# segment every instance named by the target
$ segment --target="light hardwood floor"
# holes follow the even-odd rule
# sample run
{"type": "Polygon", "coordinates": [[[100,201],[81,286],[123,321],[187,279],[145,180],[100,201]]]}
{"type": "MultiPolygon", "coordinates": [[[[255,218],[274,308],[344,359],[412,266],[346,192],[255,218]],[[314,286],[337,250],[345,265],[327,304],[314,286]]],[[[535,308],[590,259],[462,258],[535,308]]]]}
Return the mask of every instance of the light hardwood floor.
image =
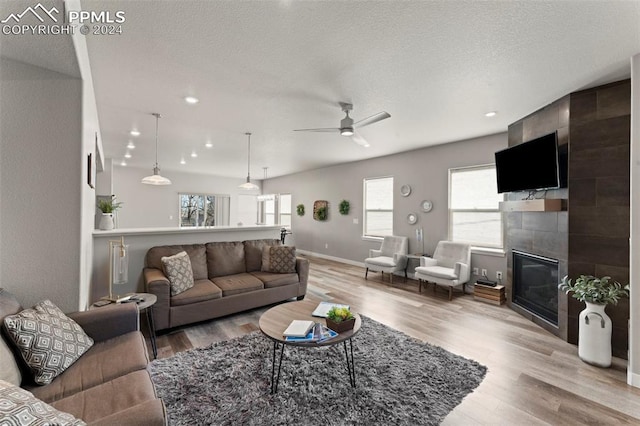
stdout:
{"type": "MultiPolygon", "coordinates": [[[[581,362],[577,356],[577,347],[562,341],[504,306],[496,306],[472,300],[473,296],[454,293],[454,301],[448,302],[446,289],[439,289],[434,293],[431,285],[420,294],[416,281],[395,277],[393,285],[388,284],[388,276],[382,281],[379,273],[369,274],[369,280],[364,280],[364,268],[309,256],[311,267],[306,301],[332,300],[349,304],[355,311],[419,339],[444,348],[456,354],[473,359],[487,366],[489,371],[482,384],[445,418],[445,425],[559,425],[590,424],[595,425],[640,424],[640,390],[626,385],[626,361],[614,358],[614,365],[608,369],[597,368],[581,362]]],[[[158,358],[164,358],[193,347],[200,347],[258,330],[258,318],[268,307],[174,330],[158,337],[158,358]]]]}

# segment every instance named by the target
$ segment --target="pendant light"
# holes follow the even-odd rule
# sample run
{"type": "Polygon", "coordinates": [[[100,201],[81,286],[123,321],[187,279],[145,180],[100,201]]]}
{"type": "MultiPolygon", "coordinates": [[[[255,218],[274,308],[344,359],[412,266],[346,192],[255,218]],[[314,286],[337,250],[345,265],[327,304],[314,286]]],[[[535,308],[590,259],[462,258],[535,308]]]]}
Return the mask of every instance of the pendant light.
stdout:
{"type": "Polygon", "coordinates": [[[147,176],[142,179],[141,183],[145,184],[154,185],[171,185],[171,181],[167,178],[160,176],[160,169],[158,166],[158,123],[161,116],[159,113],[152,113],[152,115],[156,117],[156,134],[155,165],[153,169],[153,175],[147,176]]]}
{"type": "Polygon", "coordinates": [[[248,136],[248,171],[247,175],[246,182],[240,185],[239,184],[239,188],[247,190],[258,190],[259,188],[258,186],[250,182],[250,138],[252,133],[248,132],[244,134],[248,136]]]}

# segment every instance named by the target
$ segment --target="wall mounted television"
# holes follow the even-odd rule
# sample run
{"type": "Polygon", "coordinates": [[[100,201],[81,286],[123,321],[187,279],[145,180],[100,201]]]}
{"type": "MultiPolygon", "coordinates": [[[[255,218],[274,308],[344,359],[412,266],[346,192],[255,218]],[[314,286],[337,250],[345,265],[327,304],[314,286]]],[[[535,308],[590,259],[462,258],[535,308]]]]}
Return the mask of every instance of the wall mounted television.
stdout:
{"type": "Polygon", "coordinates": [[[495,153],[495,157],[498,193],[554,189],[566,186],[567,154],[566,145],[559,147],[557,141],[557,131],[508,148],[495,153]]]}

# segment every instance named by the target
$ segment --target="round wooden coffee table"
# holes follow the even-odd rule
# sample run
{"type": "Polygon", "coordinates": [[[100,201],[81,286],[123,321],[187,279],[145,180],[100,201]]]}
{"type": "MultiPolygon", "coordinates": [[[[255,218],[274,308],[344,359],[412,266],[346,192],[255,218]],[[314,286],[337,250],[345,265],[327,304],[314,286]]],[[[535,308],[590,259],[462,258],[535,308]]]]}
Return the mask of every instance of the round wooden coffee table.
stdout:
{"type": "Polygon", "coordinates": [[[271,382],[271,393],[277,392],[285,346],[302,347],[317,347],[330,346],[343,343],[347,367],[351,386],[355,387],[355,374],[352,339],[359,331],[361,327],[361,319],[359,315],[354,313],[355,320],[354,329],[342,333],[331,339],[320,342],[293,342],[284,340],[283,333],[293,320],[310,320],[325,325],[325,318],[314,317],[310,314],[317,308],[318,302],[306,301],[298,301],[280,304],[268,310],[260,317],[259,324],[261,332],[273,341],[272,373],[271,382]],[[279,358],[277,355],[278,349],[280,349],[279,358]],[[276,377],[276,363],[278,365],[276,377]],[[349,350],[346,346],[349,342],[349,350]]]}

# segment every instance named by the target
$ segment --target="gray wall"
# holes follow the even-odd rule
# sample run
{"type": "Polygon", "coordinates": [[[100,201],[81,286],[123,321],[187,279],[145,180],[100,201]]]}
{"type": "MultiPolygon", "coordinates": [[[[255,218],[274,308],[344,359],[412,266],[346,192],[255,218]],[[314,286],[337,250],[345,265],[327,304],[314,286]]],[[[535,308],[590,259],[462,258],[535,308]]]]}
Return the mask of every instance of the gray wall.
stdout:
{"type": "MultiPolygon", "coordinates": [[[[448,168],[494,163],[494,152],[507,147],[507,134],[503,133],[495,135],[431,147],[404,153],[346,164],[265,180],[263,184],[263,193],[291,193],[293,210],[292,225],[293,234],[291,239],[299,249],[356,262],[363,262],[371,248],[379,248],[380,242],[363,240],[362,235],[363,203],[363,179],[382,176],[394,176],[394,234],[410,237],[410,253],[419,252],[423,250],[415,238],[415,228],[423,227],[425,251],[432,254],[438,241],[448,239],[448,168]],[[329,219],[325,222],[314,221],[312,215],[312,208],[314,200],[327,200],[329,204],[329,219]],[[343,198],[351,202],[351,213],[346,216],[339,215],[338,205],[343,198]],[[431,212],[425,213],[420,210],[421,200],[431,200],[434,206],[431,212]],[[409,184],[413,190],[408,197],[401,196],[398,189],[405,184],[409,184]],[[411,211],[418,215],[418,223],[410,226],[405,219],[411,211]],[[302,218],[295,214],[295,206],[301,203],[305,205],[306,213],[302,218]]],[[[487,268],[490,277],[494,278],[497,269],[506,273],[506,261],[504,257],[474,254],[471,261],[474,267],[487,268]]]]}
{"type": "Polygon", "coordinates": [[[16,295],[24,306],[29,306],[47,297],[65,311],[78,310],[81,284],[82,192],[80,186],[83,180],[82,111],[82,80],[41,68],[2,58],[0,62],[1,83],[0,118],[1,143],[0,162],[0,197],[2,201],[0,277],[3,287],[16,295]]]}
{"type": "MultiPolygon", "coordinates": [[[[237,210],[238,194],[258,194],[260,191],[248,191],[237,188],[244,180],[216,176],[196,174],[169,170],[163,170],[162,175],[169,178],[173,184],[168,186],[157,186],[140,184],[142,178],[151,174],[152,168],[147,169],[124,167],[114,164],[112,174],[108,171],[98,173],[98,181],[101,188],[108,187],[101,181],[108,179],[108,175],[112,176],[112,188],[117,200],[123,202],[123,206],[117,213],[117,228],[138,228],[175,227],[179,225],[178,216],[178,193],[186,192],[230,195],[230,225],[237,225],[237,210]]],[[[253,182],[260,186],[260,181],[253,182]]],[[[110,195],[100,193],[97,195],[110,195]]]]}

